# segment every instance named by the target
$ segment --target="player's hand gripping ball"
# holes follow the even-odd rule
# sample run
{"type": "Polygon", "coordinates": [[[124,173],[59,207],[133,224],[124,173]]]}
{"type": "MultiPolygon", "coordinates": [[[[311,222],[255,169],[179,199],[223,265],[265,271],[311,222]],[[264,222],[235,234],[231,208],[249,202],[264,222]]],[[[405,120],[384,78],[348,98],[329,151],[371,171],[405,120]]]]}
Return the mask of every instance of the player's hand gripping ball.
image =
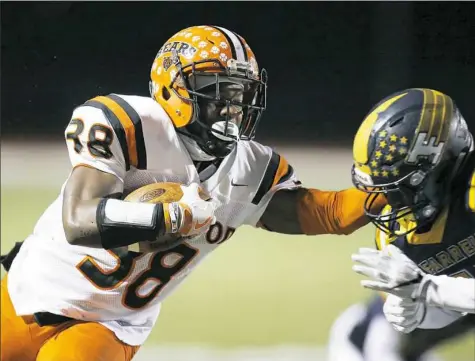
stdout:
{"type": "MultiPolygon", "coordinates": [[[[184,194],[181,183],[162,182],[160,183],[153,183],[139,188],[127,195],[124,200],[131,202],[156,203],[169,203],[178,202],[183,199],[184,194]]],[[[154,241],[139,242],[128,246],[129,251],[144,252],[149,252],[164,251],[178,245],[188,238],[178,233],[162,235],[154,241]]],[[[211,199],[202,188],[198,187],[198,193],[201,199],[207,201],[211,199]]]]}

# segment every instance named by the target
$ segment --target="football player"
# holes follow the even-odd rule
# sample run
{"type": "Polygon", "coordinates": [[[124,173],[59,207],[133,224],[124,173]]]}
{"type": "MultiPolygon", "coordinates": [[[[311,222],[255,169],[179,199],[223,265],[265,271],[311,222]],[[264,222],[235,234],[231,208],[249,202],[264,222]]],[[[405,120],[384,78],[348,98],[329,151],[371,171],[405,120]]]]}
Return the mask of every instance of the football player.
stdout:
{"type": "MultiPolygon", "coordinates": [[[[58,197],[45,211],[13,260],[7,276],[2,280],[1,311],[1,333],[2,361],[130,360],[149,334],[159,314],[161,303],[209,253],[232,236],[235,229],[243,225],[250,225],[285,234],[348,234],[369,222],[362,209],[366,194],[354,188],[341,191],[324,191],[303,187],[286,159],[271,149],[253,140],[258,125],[266,106],[267,76],[265,70],[259,70],[254,53],[242,37],[225,28],[212,26],[192,26],[173,35],[158,52],[151,68],[150,97],[113,94],[93,98],[74,110],[65,134],[72,170],[58,197]],[[183,185],[184,197],[176,202],[152,204],[123,201],[124,196],[140,187],[157,182],[175,182],[183,185]],[[127,246],[137,242],[161,241],[171,234],[181,236],[183,242],[156,252],[127,252],[127,246]],[[203,189],[212,199],[203,201],[198,194],[203,189]]],[[[378,212],[386,202],[381,196],[372,212],[378,212]]]]}
{"type": "Polygon", "coordinates": [[[329,337],[328,354],[328,361],[378,361],[382,360],[399,361],[435,361],[440,359],[434,352],[435,348],[461,336],[473,330],[473,321],[466,317],[460,319],[441,329],[416,329],[410,333],[399,332],[386,320],[383,308],[386,295],[378,294],[367,302],[353,304],[341,313],[332,325],[329,337]]]}
{"type": "Polygon", "coordinates": [[[473,138],[461,113],[449,95],[430,89],[408,89],[389,96],[376,105],[366,117],[356,135],[353,148],[354,162],[352,177],[355,185],[368,194],[365,209],[366,214],[378,228],[376,232],[376,245],[379,250],[363,249],[353,256],[353,260],[361,264],[354,266],[354,270],[371,278],[361,282],[368,288],[390,293],[384,307],[386,317],[399,331],[410,332],[417,328],[440,328],[445,327],[466,314],[475,312],[475,177],[475,160],[473,138]],[[379,213],[372,212],[370,208],[374,198],[383,193],[389,204],[379,213]]]}
{"type": "MultiPolygon", "coordinates": [[[[435,361],[440,359],[430,350],[434,347],[435,335],[419,334],[408,335],[398,332],[386,321],[383,311],[384,297],[376,294],[370,301],[353,304],[342,312],[333,323],[330,331],[328,349],[328,361],[435,361]]],[[[426,332],[428,330],[420,330],[426,332]]]]}
{"type": "MultiPolygon", "coordinates": [[[[387,320],[399,331],[409,333],[419,326],[425,316],[426,308],[428,306],[457,312],[456,313],[449,312],[448,322],[451,322],[451,315],[458,319],[459,314],[475,314],[475,278],[453,277],[445,275],[433,275],[424,272],[398,248],[391,244],[382,251],[366,248],[359,249],[359,253],[352,255],[352,259],[359,264],[352,267],[357,272],[371,279],[361,281],[362,286],[369,289],[386,292],[394,295],[385,303],[384,312],[387,320]]],[[[436,322],[435,327],[441,327],[436,322]]]]}

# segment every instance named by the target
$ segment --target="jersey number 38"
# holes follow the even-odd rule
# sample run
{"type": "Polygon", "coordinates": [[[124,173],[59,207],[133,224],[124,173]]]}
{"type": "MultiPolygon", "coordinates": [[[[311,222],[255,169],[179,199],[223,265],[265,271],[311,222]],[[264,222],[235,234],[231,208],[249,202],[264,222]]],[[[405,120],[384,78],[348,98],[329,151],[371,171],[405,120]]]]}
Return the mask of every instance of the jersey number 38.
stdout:
{"type": "MultiPolygon", "coordinates": [[[[109,270],[104,269],[94,261],[92,257],[86,256],[76,267],[94,286],[102,290],[112,290],[120,286],[123,282],[127,281],[127,286],[122,297],[122,304],[126,307],[132,309],[139,309],[144,307],[154,299],[177,273],[183,270],[198,254],[199,250],[186,243],[183,243],[173,248],[162,252],[156,252],[152,254],[147,268],[139,274],[132,280],[128,280],[135,266],[137,259],[144,256],[145,254],[127,251],[122,248],[108,251],[116,260],[116,265],[113,269],[109,270]],[[148,281],[155,281],[156,285],[150,291],[145,294],[140,293],[140,288],[145,285],[148,281]]],[[[211,226],[207,233],[206,238],[207,242],[213,244],[220,244],[230,238],[234,232],[234,228],[225,228],[222,224],[217,222],[211,226]]]]}

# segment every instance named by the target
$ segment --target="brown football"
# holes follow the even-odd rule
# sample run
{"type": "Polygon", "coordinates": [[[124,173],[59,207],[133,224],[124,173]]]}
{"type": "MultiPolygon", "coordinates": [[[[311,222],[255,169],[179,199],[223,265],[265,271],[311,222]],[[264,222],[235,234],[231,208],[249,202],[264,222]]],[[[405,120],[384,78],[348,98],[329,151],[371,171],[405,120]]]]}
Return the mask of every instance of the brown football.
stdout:
{"type": "MultiPolygon", "coordinates": [[[[179,201],[183,196],[183,192],[179,183],[165,182],[161,182],[159,183],[152,183],[139,188],[127,195],[124,200],[131,202],[154,203],[167,203],[179,201]]],[[[152,242],[140,242],[128,246],[128,250],[139,252],[149,252],[164,251],[174,247],[181,243],[184,239],[181,236],[173,234],[167,234],[152,242]]],[[[201,198],[205,200],[209,199],[209,196],[200,187],[199,191],[201,198]]]]}
{"type": "Polygon", "coordinates": [[[143,186],[137,189],[126,196],[124,200],[131,202],[151,203],[168,202],[166,203],[178,201],[182,198],[183,194],[181,187],[179,183],[165,182],[160,183],[154,183],[143,186]]]}

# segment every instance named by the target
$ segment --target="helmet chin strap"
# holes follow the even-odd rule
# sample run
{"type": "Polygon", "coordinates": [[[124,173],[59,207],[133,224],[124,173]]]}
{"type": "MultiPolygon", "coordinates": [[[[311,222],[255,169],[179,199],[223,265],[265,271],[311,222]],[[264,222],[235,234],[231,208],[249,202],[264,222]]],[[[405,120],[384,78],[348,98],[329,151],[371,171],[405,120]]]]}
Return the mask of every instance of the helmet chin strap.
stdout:
{"type": "Polygon", "coordinates": [[[237,125],[235,123],[223,121],[218,121],[214,123],[213,123],[211,127],[211,133],[217,138],[221,140],[231,142],[235,139],[239,139],[239,129],[237,125]],[[226,136],[223,134],[227,134],[232,136],[230,137],[226,136]],[[226,125],[227,122],[227,127],[226,125]]]}
{"type": "MultiPolygon", "coordinates": [[[[212,161],[218,158],[222,158],[226,156],[230,153],[231,149],[226,150],[227,145],[235,145],[239,135],[239,128],[235,123],[224,121],[217,121],[210,127],[210,135],[212,139],[208,139],[205,144],[201,144],[201,139],[196,139],[197,135],[187,130],[178,130],[177,132],[188,151],[193,161],[212,161]],[[230,137],[225,135],[230,135],[230,137]]],[[[195,110],[195,114],[199,113],[195,110]]]]}

